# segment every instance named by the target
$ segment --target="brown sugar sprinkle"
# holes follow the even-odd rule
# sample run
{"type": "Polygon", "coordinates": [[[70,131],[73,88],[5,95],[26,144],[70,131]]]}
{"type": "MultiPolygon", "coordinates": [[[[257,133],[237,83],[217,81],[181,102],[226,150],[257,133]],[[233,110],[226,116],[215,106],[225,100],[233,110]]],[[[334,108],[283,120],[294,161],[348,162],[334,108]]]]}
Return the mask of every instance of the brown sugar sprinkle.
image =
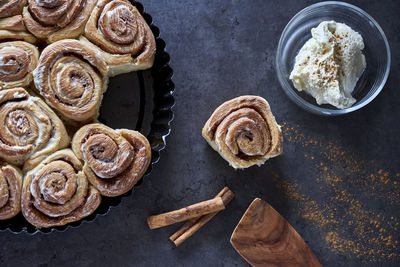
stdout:
{"type": "Polygon", "coordinates": [[[364,198],[368,199],[372,198],[400,208],[400,173],[394,174],[392,171],[374,167],[374,161],[363,159],[350,151],[331,141],[306,136],[302,134],[298,127],[292,127],[285,123],[282,126],[284,138],[289,142],[303,147],[305,151],[304,158],[319,171],[314,179],[324,197],[322,201],[317,201],[306,195],[300,184],[285,182],[276,171],[272,173],[278,187],[288,199],[296,212],[322,232],[327,246],[333,253],[351,255],[365,262],[386,262],[400,259],[400,218],[392,216],[388,217],[377,211],[368,207],[362,200],[364,198]],[[324,161],[318,162],[315,158],[320,158],[324,161]]]}

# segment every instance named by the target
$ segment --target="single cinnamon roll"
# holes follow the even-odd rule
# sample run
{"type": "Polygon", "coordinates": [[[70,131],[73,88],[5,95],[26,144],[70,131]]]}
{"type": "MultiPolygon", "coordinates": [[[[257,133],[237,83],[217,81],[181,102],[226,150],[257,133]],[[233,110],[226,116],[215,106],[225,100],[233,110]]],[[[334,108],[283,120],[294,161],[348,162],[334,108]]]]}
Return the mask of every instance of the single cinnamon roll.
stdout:
{"type": "Polygon", "coordinates": [[[202,134],[208,143],[234,168],[246,168],[255,165],[261,165],[268,159],[282,154],[282,137],[280,127],[276,122],[269,105],[267,101],[261,97],[248,95],[246,96],[241,96],[226,102],[217,108],[203,127],[202,134]]]}
{"type": "Polygon", "coordinates": [[[0,3],[0,18],[2,18],[9,17],[14,15],[21,14],[23,6],[26,4],[26,0],[2,0],[0,3]]]}
{"type": "Polygon", "coordinates": [[[98,56],[94,50],[77,40],[61,40],[46,47],[40,55],[38,66],[34,71],[34,80],[35,86],[48,104],[52,107],[59,113],[61,117],[68,121],[79,122],[83,122],[92,121],[97,118],[102,96],[107,88],[108,78],[106,75],[107,71],[107,67],[104,61],[98,56]]]}
{"type": "Polygon", "coordinates": [[[73,138],[72,144],[72,148],[78,158],[85,162],[83,169],[92,185],[98,189],[102,195],[111,197],[120,195],[129,191],[142,177],[150,164],[151,158],[151,150],[150,145],[146,138],[138,132],[124,129],[114,130],[100,123],[86,125],[76,132],[73,138]]]}
{"type": "Polygon", "coordinates": [[[5,165],[0,168],[0,220],[8,219],[13,217],[20,212],[20,206],[22,183],[22,172],[17,168],[13,166],[9,165],[5,165]]]}
{"type": "Polygon", "coordinates": [[[32,72],[36,67],[38,62],[39,54],[37,47],[26,42],[20,41],[14,41],[8,42],[0,43],[0,89],[3,89],[19,87],[24,87],[30,85],[33,80],[33,76],[32,72]]]}
{"type": "Polygon", "coordinates": [[[80,36],[97,0],[28,0],[28,6],[24,7],[23,12],[24,21],[29,32],[38,38],[46,40],[48,43],[52,43],[62,39],[72,39],[80,36]]]}
{"type": "Polygon", "coordinates": [[[136,8],[127,0],[99,0],[92,13],[85,27],[84,35],[86,38],[81,38],[81,40],[98,49],[110,67],[110,74],[111,76],[132,71],[141,70],[149,68],[153,65],[156,48],[154,35],[144,19],[136,8]],[[85,39],[87,38],[90,42],[85,39]]]}
{"type": "Polygon", "coordinates": [[[31,96],[22,88],[17,88],[13,89],[8,89],[0,91],[0,157],[6,161],[16,165],[24,165],[24,171],[31,169],[35,166],[48,155],[61,148],[67,147],[70,143],[70,139],[62,122],[57,116],[40,98],[31,96]]]}
{"type": "Polygon", "coordinates": [[[93,213],[100,204],[101,200],[100,194],[94,187],[90,185],[82,169],[81,163],[70,149],[65,149],[56,152],[44,160],[36,167],[27,173],[24,178],[22,190],[21,205],[22,212],[27,221],[38,228],[45,228],[64,225],[71,222],[77,221],[93,213]]]}

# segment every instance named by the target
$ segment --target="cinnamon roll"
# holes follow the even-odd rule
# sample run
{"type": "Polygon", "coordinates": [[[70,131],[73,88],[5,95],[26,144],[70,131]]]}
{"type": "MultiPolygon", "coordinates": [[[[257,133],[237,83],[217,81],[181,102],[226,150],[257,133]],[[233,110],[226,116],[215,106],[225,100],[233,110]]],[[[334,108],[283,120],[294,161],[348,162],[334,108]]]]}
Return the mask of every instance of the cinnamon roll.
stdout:
{"type": "Polygon", "coordinates": [[[226,102],[217,108],[203,127],[202,134],[208,143],[234,168],[246,168],[255,165],[261,165],[268,159],[282,154],[282,137],[280,127],[276,122],[269,105],[267,101],[261,97],[248,95],[246,96],[241,96],[226,102]]]}
{"type": "Polygon", "coordinates": [[[64,120],[75,122],[83,122],[92,121],[97,118],[103,92],[106,90],[108,81],[106,63],[98,56],[94,50],[77,40],[60,40],[46,47],[40,55],[38,66],[34,71],[34,80],[35,86],[48,104],[56,110],[64,120]]]}
{"type": "Polygon", "coordinates": [[[32,72],[36,67],[38,62],[39,54],[37,47],[26,42],[20,41],[14,41],[8,42],[0,43],[0,89],[14,88],[17,87],[25,87],[31,84],[33,80],[33,76],[32,72]]]}
{"type": "Polygon", "coordinates": [[[65,149],[56,152],[44,160],[36,167],[27,173],[24,178],[22,190],[21,205],[22,212],[27,221],[38,228],[45,228],[64,225],[71,222],[77,221],[93,213],[101,203],[101,197],[98,191],[94,187],[90,185],[82,169],[81,163],[70,149],[65,149]]]}
{"type": "Polygon", "coordinates": [[[33,35],[50,43],[63,39],[72,39],[80,36],[97,0],[28,0],[28,6],[24,7],[23,12],[24,21],[27,28],[33,35]]]}
{"type": "Polygon", "coordinates": [[[72,144],[72,148],[78,158],[84,161],[84,165],[83,169],[92,185],[98,189],[102,195],[111,197],[123,194],[130,190],[142,177],[150,164],[151,158],[151,150],[150,145],[146,138],[138,132],[124,129],[114,130],[100,123],[86,125],[76,132],[73,138],[72,144]]]}
{"type": "Polygon", "coordinates": [[[61,148],[67,147],[70,143],[70,139],[62,122],[57,116],[40,98],[31,96],[22,88],[17,88],[13,89],[8,89],[0,91],[0,157],[6,161],[16,165],[24,165],[24,171],[31,169],[35,166],[48,155],[61,148]]]}
{"type": "Polygon", "coordinates": [[[21,189],[22,187],[22,175],[21,171],[17,168],[13,166],[9,165],[5,165],[0,168],[0,220],[8,219],[13,217],[20,212],[21,189]]]}
{"type": "Polygon", "coordinates": [[[141,70],[149,68],[153,65],[156,48],[154,35],[144,19],[136,8],[127,0],[99,0],[92,13],[85,27],[84,36],[87,38],[81,38],[81,40],[98,49],[110,67],[110,74],[111,76],[132,71],[141,70]]]}

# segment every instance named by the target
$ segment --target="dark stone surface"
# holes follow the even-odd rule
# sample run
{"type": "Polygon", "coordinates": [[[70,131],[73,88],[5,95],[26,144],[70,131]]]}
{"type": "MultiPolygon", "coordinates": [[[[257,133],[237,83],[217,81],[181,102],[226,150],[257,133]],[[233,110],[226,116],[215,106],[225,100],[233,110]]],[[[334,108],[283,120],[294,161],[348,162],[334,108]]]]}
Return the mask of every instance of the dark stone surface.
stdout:
{"type": "MultiPolygon", "coordinates": [[[[62,233],[29,235],[23,234],[15,235],[8,232],[0,232],[0,266],[7,266],[185,266],[247,266],[245,262],[230,245],[229,238],[244,211],[256,196],[270,202],[294,227],[303,237],[324,266],[400,266],[399,251],[394,259],[373,261],[368,257],[360,257],[348,251],[340,252],[331,249],[325,241],[327,230],[304,218],[276,185],[282,179],[299,185],[300,191],[318,202],[326,200],[315,181],[320,173],[313,162],[304,158],[304,151],[328,165],[317,149],[306,148],[285,138],[284,145],[285,154],[268,162],[260,168],[255,167],[242,171],[235,171],[201,138],[201,128],[213,110],[224,101],[243,94],[254,94],[264,96],[269,102],[278,122],[297,127],[304,134],[325,141],[340,144],[365,159],[375,161],[369,168],[388,170],[392,173],[400,172],[399,142],[400,130],[399,123],[400,107],[399,103],[400,49],[400,5],[398,1],[350,1],[368,12],[380,23],[390,42],[392,54],[392,70],[385,88],[373,102],[361,110],[342,117],[326,118],[309,114],[299,108],[288,99],[279,86],[274,67],[275,52],[280,35],[287,22],[301,9],[316,1],[147,1],[143,3],[147,12],[153,16],[154,22],[160,29],[172,59],[171,65],[175,73],[176,94],[175,119],[172,125],[172,132],[167,141],[167,149],[161,153],[161,160],[139,188],[128,198],[106,215],[90,223],[84,223],[77,229],[70,229],[62,233]],[[236,194],[236,198],[227,209],[217,216],[179,248],[174,248],[167,238],[177,229],[177,225],[151,231],[147,227],[146,216],[184,206],[213,196],[227,184],[236,194]],[[271,178],[274,171],[280,174],[278,181],[271,178]]],[[[383,198],[368,196],[368,188],[360,192],[358,184],[350,182],[358,175],[350,172],[346,176],[345,186],[369,210],[382,214],[385,218],[400,217],[398,200],[391,201],[384,197],[393,193],[390,189],[379,193],[383,198]]],[[[395,232],[393,242],[400,239],[399,234],[395,232]]],[[[350,234],[349,239],[357,241],[357,237],[350,234]]]]}

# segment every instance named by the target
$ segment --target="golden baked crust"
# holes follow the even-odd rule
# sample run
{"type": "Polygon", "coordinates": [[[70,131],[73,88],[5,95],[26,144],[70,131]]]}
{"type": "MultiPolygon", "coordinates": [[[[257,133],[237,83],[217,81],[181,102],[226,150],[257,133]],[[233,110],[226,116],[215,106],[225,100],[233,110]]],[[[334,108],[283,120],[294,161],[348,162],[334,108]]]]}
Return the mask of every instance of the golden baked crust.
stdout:
{"type": "Polygon", "coordinates": [[[0,43],[0,89],[5,89],[19,87],[25,87],[30,85],[33,80],[33,76],[32,72],[36,67],[38,63],[39,56],[39,52],[36,46],[22,41],[13,41],[11,42],[6,42],[0,43]]]}
{"type": "Polygon", "coordinates": [[[15,15],[15,16],[3,18],[0,19],[0,30],[19,31],[25,31],[26,29],[21,15],[15,15]]]}
{"type": "Polygon", "coordinates": [[[49,43],[52,43],[62,39],[70,39],[79,37],[82,33],[85,25],[91,13],[96,2],[95,0],[67,0],[63,1],[53,0],[28,0],[28,6],[24,7],[23,12],[24,21],[28,31],[38,38],[45,40],[49,43]]]}
{"type": "Polygon", "coordinates": [[[38,228],[45,228],[62,225],[79,220],[93,213],[100,204],[101,200],[100,194],[93,186],[89,185],[88,181],[82,169],[81,163],[70,149],[65,149],[56,152],[44,160],[35,168],[27,173],[24,178],[21,201],[21,209],[23,214],[27,221],[38,228]]]}
{"type": "Polygon", "coordinates": [[[279,124],[277,124],[267,101],[263,97],[247,95],[238,97],[224,103],[216,109],[204,126],[202,131],[202,135],[211,146],[234,168],[246,168],[255,165],[261,165],[268,159],[282,154],[282,136],[279,124]]]}
{"type": "Polygon", "coordinates": [[[141,179],[148,167],[151,161],[151,150],[150,145],[146,138],[138,132],[124,129],[114,130],[100,123],[86,125],[76,132],[73,138],[72,144],[72,148],[77,157],[85,162],[83,169],[89,180],[100,192],[103,196],[116,196],[121,195],[127,192],[141,179]]]}
{"type": "Polygon", "coordinates": [[[46,47],[40,55],[38,66],[34,71],[34,80],[35,86],[47,103],[56,110],[61,117],[68,121],[73,121],[82,123],[95,120],[97,117],[103,94],[107,88],[108,80],[106,63],[98,56],[94,50],[77,40],[67,40],[58,41],[46,47]]]}
{"type": "Polygon", "coordinates": [[[81,37],[81,40],[99,51],[109,66],[110,76],[128,72],[150,68],[153,65],[156,47],[154,35],[144,19],[136,8],[127,0],[99,0],[96,5],[85,27],[84,36],[87,38],[81,37]]]}
{"type": "Polygon", "coordinates": [[[70,139],[62,122],[57,116],[40,98],[31,96],[22,88],[17,88],[13,89],[8,89],[0,91],[0,158],[10,163],[17,165],[24,165],[24,170],[28,170],[34,167],[44,158],[57,150],[65,147],[69,145],[70,139]]]}
{"type": "Polygon", "coordinates": [[[7,40],[22,40],[31,43],[36,43],[37,40],[32,34],[28,33],[22,18],[22,11],[27,2],[26,0],[2,0],[0,7],[0,41],[7,40]]]}
{"type": "Polygon", "coordinates": [[[32,35],[31,34],[24,31],[14,31],[4,30],[0,30],[0,41],[17,40],[25,41],[30,43],[35,44],[37,41],[37,39],[32,35]]]}
{"type": "Polygon", "coordinates": [[[22,183],[22,175],[21,171],[17,168],[11,165],[5,165],[0,168],[0,220],[8,219],[13,217],[20,212],[20,206],[22,183]]]}

